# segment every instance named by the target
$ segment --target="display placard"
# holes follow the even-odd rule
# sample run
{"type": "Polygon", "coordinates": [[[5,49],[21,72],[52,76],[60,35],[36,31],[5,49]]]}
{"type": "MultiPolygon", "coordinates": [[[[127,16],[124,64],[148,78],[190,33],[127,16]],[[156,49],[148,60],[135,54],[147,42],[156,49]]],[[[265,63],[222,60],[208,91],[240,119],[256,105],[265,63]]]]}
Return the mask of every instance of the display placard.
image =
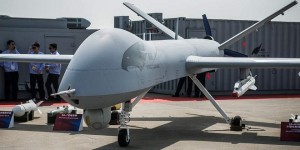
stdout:
{"type": "Polygon", "coordinates": [[[283,141],[296,141],[300,142],[300,122],[281,122],[281,131],[280,140],[283,141]]]}
{"type": "Polygon", "coordinates": [[[82,118],[82,114],[57,114],[56,117],[55,123],[53,129],[55,131],[81,131],[83,129],[82,125],[83,121],[82,118]]]}
{"type": "Polygon", "coordinates": [[[14,115],[12,111],[0,111],[0,128],[10,128],[14,127],[14,115]]]}

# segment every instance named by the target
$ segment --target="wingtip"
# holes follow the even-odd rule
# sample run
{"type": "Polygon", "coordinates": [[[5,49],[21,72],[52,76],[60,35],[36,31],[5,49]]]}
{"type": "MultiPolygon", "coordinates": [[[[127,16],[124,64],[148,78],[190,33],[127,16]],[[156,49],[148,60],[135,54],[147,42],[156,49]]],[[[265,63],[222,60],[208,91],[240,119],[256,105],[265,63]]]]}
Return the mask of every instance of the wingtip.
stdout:
{"type": "Polygon", "coordinates": [[[290,2],[295,5],[299,3],[298,2],[297,0],[292,1],[294,2],[290,2]]]}
{"type": "MultiPolygon", "coordinates": [[[[126,2],[123,3],[126,6],[132,3],[126,2]]],[[[132,4],[133,5],[133,4],[132,4]]]]}

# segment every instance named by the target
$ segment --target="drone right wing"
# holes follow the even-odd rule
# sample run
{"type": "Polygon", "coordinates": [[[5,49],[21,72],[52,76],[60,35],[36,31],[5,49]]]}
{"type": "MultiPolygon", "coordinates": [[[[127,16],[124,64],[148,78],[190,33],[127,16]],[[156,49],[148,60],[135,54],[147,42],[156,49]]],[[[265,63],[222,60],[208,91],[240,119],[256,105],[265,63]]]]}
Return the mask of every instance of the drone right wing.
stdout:
{"type": "Polygon", "coordinates": [[[234,57],[235,58],[229,57],[207,57],[193,56],[189,56],[186,60],[186,68],[188,73],[193,74],[197,74],[199,70],[199,68],[300,68],[300,59],[298,58],[256,58],[240,57],[242,58],[234,57]]]}

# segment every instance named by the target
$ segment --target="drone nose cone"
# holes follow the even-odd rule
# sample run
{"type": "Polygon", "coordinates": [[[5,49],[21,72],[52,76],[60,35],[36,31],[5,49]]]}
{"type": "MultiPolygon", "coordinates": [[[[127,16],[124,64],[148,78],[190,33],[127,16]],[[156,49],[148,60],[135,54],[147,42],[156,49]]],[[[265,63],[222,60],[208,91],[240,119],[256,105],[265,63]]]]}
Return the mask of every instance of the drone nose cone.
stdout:
{"type": "Polygon", "coordinates": [[[238,93],[237,92],[233,92],[231,95],[236,98],[238,98],[238,93]]]}
{"type": "Polygon", "coordinates": [[[123,77],[119,76],[119,75],[127,70],[122,69],[122,59],[125,54],[126,50],[136,43],[143,42],[140,38],[124,30],[118,29],[104,29],[96,32],[91,35],[80,45],[69,64],[61,82],[61,86],[59,87],[59,91],[64,91],[70,89],[75,89],[77,92],[72,93],[70,98],[65,93],[64,98],[69,99],[74,99],[79,96],[84,97],[91,96],[95,96],[112,94],[118,89],[111,88],[112,84],[117,84],[115,83],[122,82],[123,77]]]}

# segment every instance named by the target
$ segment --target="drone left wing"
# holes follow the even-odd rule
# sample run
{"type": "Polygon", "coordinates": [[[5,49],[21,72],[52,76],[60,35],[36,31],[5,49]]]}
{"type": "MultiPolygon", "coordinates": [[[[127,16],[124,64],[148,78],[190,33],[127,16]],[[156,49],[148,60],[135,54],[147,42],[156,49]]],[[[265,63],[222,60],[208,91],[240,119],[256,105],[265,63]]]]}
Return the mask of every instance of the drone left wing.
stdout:
{"type": "Polygon", "coordinates": [[[186,68],[188,73],[195,74],[199,73],[198,71],[202,68],[300,68],[300,59],[298,58],[249,58],[244,57],[240,58],[236,57],[235,58],[229,57],[205,57],[193,56],[189,56],[186,60],[186,68]]]}
{"type": "Polygon", "coordinates": [[[71,60],[73,56],[74,55],[51,55],[47,54],[43,55],[29,54],[0,54],[0,62],[8,61],[13,62],[35,62],[52,63],[57,63],[68,64],[71,60]]]}

